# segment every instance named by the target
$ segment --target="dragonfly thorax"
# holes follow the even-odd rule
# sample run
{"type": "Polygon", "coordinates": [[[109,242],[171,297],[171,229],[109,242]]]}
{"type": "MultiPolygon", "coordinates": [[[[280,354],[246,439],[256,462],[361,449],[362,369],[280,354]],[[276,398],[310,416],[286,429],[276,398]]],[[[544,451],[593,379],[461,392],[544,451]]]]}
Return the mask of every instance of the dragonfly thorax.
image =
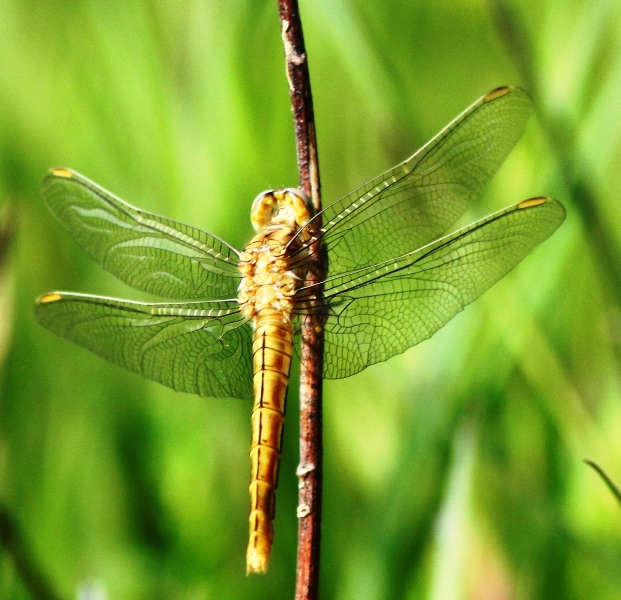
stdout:
{"type": "Polygon", "coordinates": [[[299,245],[294,237],[298,230],[297,226],[291,227],[274,223],[254,237],[241,254],[239,266],[242,278],[239,288],[238,299],[243,315],[252,320],[266,313],[280,314],[285,321],[289,321],[293,306],[296,289],[304,278],[291,267],[292,246],[299,245]],[[289,244],[293,238],[294,244],[289,244]]]}
{"type": "Polygon", "coordinates": [[[251,219],[254,227],[258,232],[241,254],[239,266],[242,278],[239,288],[238,297],[242,314],[254,321],[264,315],[279,315],[283,321],[289,322],[293,309],[296,290],[303,281],[305,273],[292,264],[293,256],[300,263],[300,251],[308,240],[308,235],[299,230],[312,218],[312,209],[308,199],[302,192],[292,189],[266,191],[255,198],[252,206],[251,219]]]}
{"type": "Polygon", "coordinates": [[[251,210],[251,220],[255,231],[259,232],[263,230],[270,224],[279,223],[294,226],[301,227],[307,223],[313,215],[313,208],[308,196],[298,189],[288,188],[279,190],[269,190],[258,195],[253,202],[251,210]]]}

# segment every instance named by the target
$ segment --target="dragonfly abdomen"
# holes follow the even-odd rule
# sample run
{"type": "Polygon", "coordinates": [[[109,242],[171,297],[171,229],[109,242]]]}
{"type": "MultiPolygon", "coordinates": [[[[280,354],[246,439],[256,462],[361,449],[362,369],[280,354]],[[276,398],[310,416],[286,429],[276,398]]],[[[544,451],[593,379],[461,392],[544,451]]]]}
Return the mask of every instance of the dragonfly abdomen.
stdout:
{"type": "Polygon", "coordinates": [[[292,328],[290,322],[284,320],[281,314],[271,311],[267,314],[256,317],[253,347],[254,385],[255,398],[252,415],[252,437],[250,454],[251,464],[251,481],[249,489],[251,498],[250,535],[247,553],[247,572],[266,572],[273,536],[273,521],[275,514],[275,495],[281,451],[285,411],[285,405],[292,351],[292,328]]]}

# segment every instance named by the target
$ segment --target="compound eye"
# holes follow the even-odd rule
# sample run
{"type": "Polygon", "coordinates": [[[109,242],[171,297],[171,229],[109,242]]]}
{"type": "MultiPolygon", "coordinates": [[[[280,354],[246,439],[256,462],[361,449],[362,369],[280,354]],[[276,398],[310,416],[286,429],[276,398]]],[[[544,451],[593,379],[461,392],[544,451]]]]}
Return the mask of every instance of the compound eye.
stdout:
{"type": "Polygon", "coordinates": [[[278,202],[274,194],[274,190],[268,190],[257,195],[252,204],[251,211],[251,221],[254,229],[258,232],[262,231],[271,221],[276,211],[278,202]]]}
{"type": "Polygon", "coordinates": [[[291,207],[295,216],[296,223],[301,227],[309,221],[313,217],[315,212],[311,199],[301,189],[295,188],[284,188],[283,193],[287,196],[288,203],[291,207]]]}
{"type": "Polygon", "coordinates": [[[283,201],[290,209],[293,217],[298,227],[304,226],[314,216],[315,212],[310,198],[301,190],[297,188],[286,188],[281,191],[283,197],[283,201]]]}

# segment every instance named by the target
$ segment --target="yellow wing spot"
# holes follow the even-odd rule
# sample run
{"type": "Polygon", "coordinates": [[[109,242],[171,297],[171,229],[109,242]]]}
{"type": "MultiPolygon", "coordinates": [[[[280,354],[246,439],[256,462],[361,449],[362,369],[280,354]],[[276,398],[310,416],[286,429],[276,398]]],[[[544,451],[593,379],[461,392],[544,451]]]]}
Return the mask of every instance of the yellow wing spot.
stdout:
{"type": "Polygon", "coordinates": [[[54,176],[66,178],[71,178],[73,177],[73,173],[67,169],[63,168],[53,168],[51,172],[54,176]]]}
{"type": "Polygon", "coordinates": [[[494,89],[484,96],[484,101],[489,102],[506,94],[510,91],[510,87],[505,86],[494,89]]]}
{"type": "Polygon", "coordinates": [[[518,209],[522,209],[527,208],[538,206],[546,203],[547,199],[544,197],[537,197],[539,198],[534,198],[522,201],[517,206],[518,209]]]}
{"type": "Polygon", "coordinates": [[[55,302],[62,299],[62,298],[61,294],[55,293],[49,293],[42,295],[39,299],[39,303],[48,303],[55,302]]]}

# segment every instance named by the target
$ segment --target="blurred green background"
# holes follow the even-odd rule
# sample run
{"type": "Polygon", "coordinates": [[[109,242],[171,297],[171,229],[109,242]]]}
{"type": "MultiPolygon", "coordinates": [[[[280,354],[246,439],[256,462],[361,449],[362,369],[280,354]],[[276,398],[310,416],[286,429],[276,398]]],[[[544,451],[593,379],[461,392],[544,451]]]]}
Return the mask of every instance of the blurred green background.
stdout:
{"type": "MultiPolygon", "coordinates": [[[[525,136],[469,216],[474,218],[533,195],[553,195],[565,204],[569,217],[561,229],[511,274],[429,341],[357,376],[325,385],[325,476],[321,598],[471,600],[621,598],[621,508],[583,458],[595,459],[618,484],[621,480],[621,4],[617,0],[405,1],[301,0],[313,84],[325,204],[405,158],[480,95],[499,85],[518,84],[530,89],[538,110],[525,136]]],[[[294,597],[296,538],[297,394],[291,392],[277,505],[276,537],[268,576],[245,577],[248,505],[250,406],[239,401],[206,399],[179,394],[120,370],[43,330],[33,321],[32,306],[36,295],[57,289],[139,298],[88,259],[46,210],[39,195],[40,180],[50,166],[71,166],[135,205],[207,229],[240,248],[250,237],[249,206],[258,191],[297,183],[293,134],[275,0],[188,1],[4,0],[0,3],[0,499],[2,523],[20,528],[18,550],[0,549],[0,598],[33,598],[40,578],[62,599],[284,599],[294,597]]]]}

